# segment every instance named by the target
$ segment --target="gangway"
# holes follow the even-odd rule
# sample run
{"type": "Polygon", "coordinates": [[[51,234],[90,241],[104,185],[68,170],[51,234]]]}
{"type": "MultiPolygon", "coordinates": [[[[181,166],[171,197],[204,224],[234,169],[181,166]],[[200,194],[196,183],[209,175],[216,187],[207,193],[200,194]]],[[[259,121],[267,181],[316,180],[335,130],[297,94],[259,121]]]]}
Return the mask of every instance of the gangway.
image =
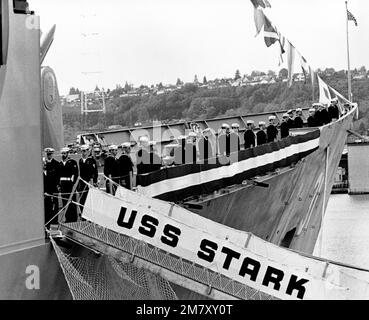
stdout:
{"type": "MultiPolygon", "coordinates": [[[[303,254],[272,244],[249,233],[230,228],[197,215],[179,206],[119,187],[114,197],[91,186],[83,209],[81,221],[71,223],[60,223],[60,230],[67,239],[84,247],[93,252],[135,268],[136,274],[143,270],[166,281],[165,285],[158,280],[153,281],[156,287],[167,292],[171,290],[170,283],[211,299],[231,300],[304,299],[365,299],[369,297],[369,274],[368,270],[303,254]]],[[[74,282],[88,283],[89,274],[84,275],[78,270],[73,273],[74,282]]],[[[70,262],[62,262],[60,249],[55,248],[63,269],[70,269],[70,262]]],[[[150,275],[145,281],[145,287],[152,288],[149,284],[150,275]]],[[[97,272],[99,278],[104,273],[97,272]]]]}

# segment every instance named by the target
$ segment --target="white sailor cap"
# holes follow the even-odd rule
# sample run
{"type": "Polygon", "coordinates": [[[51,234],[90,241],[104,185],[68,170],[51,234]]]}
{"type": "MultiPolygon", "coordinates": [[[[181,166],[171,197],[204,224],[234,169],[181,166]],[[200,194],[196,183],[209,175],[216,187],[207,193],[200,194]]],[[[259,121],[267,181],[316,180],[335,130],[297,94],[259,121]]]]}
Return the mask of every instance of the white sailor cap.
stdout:
{"type": "Polygon", "coordinates": [[[324,105],[320,103],[313,103],[312,106],[315,107],[321,107],[324,105]]]}
{"type": "Polygon", "coordinates": [[[141,136],[139,139],[140,142],[149,142],[149,138],[146,136],[141,136]]]}
{"type": "Polygon", "coordinates": [[[221,127],[223,128],[221,129],[226,129],[231,127],[226,123],[223,123],[221,127]]]}
{"type": "Polygon", "coordinates": [[[149,145],[152,146],[154,146],[158,143],[155,141],[149,141],[149,145]]]}
{"type": "Polygon", "coordinates": [[[194,132],[190,132],[188,135],[188,137],[197,137],[197,134],[194,132]]]}
{"type": "Polygon", "coordinates": [[[259,126],[267,124],[265,122],[265,121],[259,121],[259,126]]]}
{"type": "Polygon", "coordinates": [[[183,135],[181,135],[177,137],[178,140],[182,140],[187,138],[187,136],[183,135]]]}
{"type": "Polygon", "coordinates": [[[69,153],[70,152],[70,148],[69,147],[65,147],[61,149],[60,152],[63,153],[69,153]]]}
{"type": "Polygon", "coordinates": [[[284,118],[288,118],[289,116],[289,114],[288,113],[284,113],[282,117],[284,118]]]}
{"type": "Polygon", "coordinates": [[[86,151],[90,149],[90,146],[88,145],[82,145],[80,149],[82,150],[80,151],[86,151]]]}
{"type": "Polygon", "coordinates": [[[52,148],[45,148],[44,151],[46,153],[51,154],[55,152],[56,151],[52,148]]]}
{"type": "Polygon", "coordinates": [[[232,126],[232,128],[238,128],[241,126],[237,123],[233,123],[232,126]]]}
{"type": "Polygon", "coordinates": [[[291,109],[287,111],[287,114],[292,114],[293,112],[293,110],[291,109]]]}
{"type": "Polygon", "coordinates": [[[313,108],[310,108],[309,111],[310,112],[314,112],[317,111],[313,108]]]}
{"type": "Polygon", "coordinates": [[[110,152],[111,151],[114,150],[118,150],[118,146],[114,145],[110,145],[108,148],[110,152]]]}
{"type": "Polygon", "coordinates": [[[92,150],[95,152],[100,152],[101,151],[99,147],[96,147],[92,150]]]}
{"type": "Polygon", "coordinates": [[[270,117],[269,115],[269,120],[275,120],[276,118],[276,116],[271,115],[270,117]]]}
{"type": "Polygon", "coordinates": [[[297,112],[302,112],[302,109],[301,108],[297,108],[296,111],[297,112]]]}
{"type": "Polygon", "coordinates": [[[123,142],[125,143],[122,143],[121,147],[124,148],[130,148],[131,147],[131,143],[127,142],[123,142]]]}
{"type": "Polygon", "coordinates": [[[252,124],[254,124],[254,121],[252,120],[247,120],[247,125],[252,124]]]}

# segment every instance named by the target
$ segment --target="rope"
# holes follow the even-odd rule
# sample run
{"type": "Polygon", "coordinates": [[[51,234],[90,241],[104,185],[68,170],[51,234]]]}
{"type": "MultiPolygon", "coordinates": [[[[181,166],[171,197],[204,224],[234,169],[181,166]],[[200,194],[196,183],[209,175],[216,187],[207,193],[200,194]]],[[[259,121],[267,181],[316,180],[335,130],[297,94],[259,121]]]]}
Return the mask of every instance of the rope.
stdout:
{"type": "Polygon", "coordinates": [[[56,217],[65,209],[67,205],[65,206],[55,215],[46,223],[45,222],[44,228],[47,232],[48,229],[45,227],[56,217]]]}

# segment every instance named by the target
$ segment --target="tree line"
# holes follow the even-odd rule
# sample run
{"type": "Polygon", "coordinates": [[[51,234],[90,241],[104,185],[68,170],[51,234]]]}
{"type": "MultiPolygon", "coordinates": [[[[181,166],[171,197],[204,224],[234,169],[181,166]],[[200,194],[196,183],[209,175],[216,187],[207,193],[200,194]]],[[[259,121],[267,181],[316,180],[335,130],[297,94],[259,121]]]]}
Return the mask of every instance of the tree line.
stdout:
{"type": "MultiPolygon", "coordinates": [[[[121,97],[119,93],[123,89],[118,87],[110,92],[106,107],[106,114],[89,114],[86,119],[82,119],[79,109],[65,107],[63,111],[63,117],[67,142],[72,142],[78,133],[84,131],[102,131],[113,125],[132,126],[136,123],[148,124],[154,120],[172,122],[183,120],[203,119],[252,113],[256,113],[310,107],[313,102],[317,102],[319,98],[319,90],[317,84],[314,88],[314,93],[309,79],[306,81],[294,82],[291,88],[284,81],[268,84],[260,84],[244,86],[231,86],[212,88],[202,87],[194,83],[188,83],[179,89],[160,95],[152,95],[121,97]]],[[[359,118],[354,125],[354,130],[364,135],[369,127],[369,79],[365,77],[361,79],[354,79],[352,85],[354,101],[359,103],[359,118]]],[[[342,94],[347,97],[347,76],[345,71],[336,71],[329,72],[320,74],[321,78],[328,84],[342,94]]],[[[73,88],[75,93],[78,90],[73,88]]],[[[236,77],[240,76],[236,72],[236,77]]]]}

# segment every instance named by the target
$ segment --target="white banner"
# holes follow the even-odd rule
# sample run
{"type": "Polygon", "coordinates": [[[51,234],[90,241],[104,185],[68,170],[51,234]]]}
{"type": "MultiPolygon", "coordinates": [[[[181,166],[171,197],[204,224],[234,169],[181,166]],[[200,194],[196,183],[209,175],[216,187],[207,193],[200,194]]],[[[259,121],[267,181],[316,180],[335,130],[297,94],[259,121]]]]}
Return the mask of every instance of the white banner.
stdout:
{"type": "MultiPolygon", "coordinates": [[[[306,152],[319,147],[320,139],[319,137],[315,139],[291,145],[282,149],[254,157],[232,163],[228,166],[224,166],[205,171],[203,171],[174,178],[163,180],[144,187],[138,185],[138,190],[143,194],[150,197],[156,197],[163,194],[178,190],[185,189],[192,186],[198,185],[225,178],[230,178],[238,174],[255,168],[264,166],[287,158],[296,154],[306,152]]],[[[117,193],[119,194],[121,188],[118,187],[117,193]]]]}
{"type": "Polygon", "coordinates": [[[368,282],[354,277],[344,268],[311,258],[305,257],[267,242],[248,233],[236,230],[217,223],[190,212],[183,208],[124,189],[120,190],[119,197],[114,197],[91,187],[83,211],[83,218],[114,231],[142,241],[182,258],[195,263],[265,293],[281,299],[363,299],[368,298],[368,282]]]}
{"type": "Polygon", "coordinates": [[[327,84],[317,75],[319,88],[320,92],[319,97],[319,103],[325,104],[328,105],[331,103],[331,97],[329,89],[327,84]]]}

